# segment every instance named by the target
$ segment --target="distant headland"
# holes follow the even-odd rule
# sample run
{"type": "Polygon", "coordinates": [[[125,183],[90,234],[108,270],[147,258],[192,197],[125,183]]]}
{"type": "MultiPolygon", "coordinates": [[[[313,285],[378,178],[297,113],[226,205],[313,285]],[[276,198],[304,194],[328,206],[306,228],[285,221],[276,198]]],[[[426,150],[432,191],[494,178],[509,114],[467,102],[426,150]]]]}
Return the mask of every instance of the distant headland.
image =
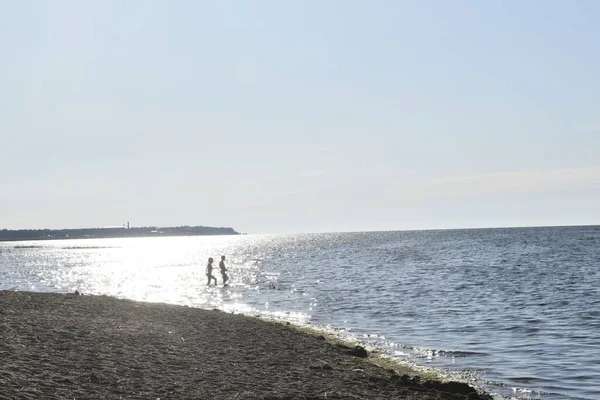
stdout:
{"type": "Polygon", "coordinates": [[[172,227],[132,227],[126,226],[95,228],[65,229],[56,229],[10,230],[4,229],[0,230],[0,241],[46,240],[69,239],[104,238],[148,237],[167,236],[188,236],[211,235],[239,235],[240,233],[229,227],[186,226],[172,227]]]}

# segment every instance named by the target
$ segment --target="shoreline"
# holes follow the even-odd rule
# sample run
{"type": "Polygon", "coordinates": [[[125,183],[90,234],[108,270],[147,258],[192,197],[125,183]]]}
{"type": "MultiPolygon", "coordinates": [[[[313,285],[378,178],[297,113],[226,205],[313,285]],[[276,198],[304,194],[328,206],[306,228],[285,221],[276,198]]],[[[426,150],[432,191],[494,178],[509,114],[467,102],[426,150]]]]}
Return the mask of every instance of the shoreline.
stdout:
{"type": "Polygon", "coordinates": [[[157,303],[139,302],[104,296],[8,291],[0,291],[0,358],[3,362],[0,366],[0,399],[70,398],[185,399],[325,399],[421,399],[425,400],[492,399],[488,395],[478,393],[465,383],[428,380],[424,377],[407,375],[389,366],[377,366],[364,349],[326,340],[325,336],[304,332],[292,325],[220,311],[157,303]]]}

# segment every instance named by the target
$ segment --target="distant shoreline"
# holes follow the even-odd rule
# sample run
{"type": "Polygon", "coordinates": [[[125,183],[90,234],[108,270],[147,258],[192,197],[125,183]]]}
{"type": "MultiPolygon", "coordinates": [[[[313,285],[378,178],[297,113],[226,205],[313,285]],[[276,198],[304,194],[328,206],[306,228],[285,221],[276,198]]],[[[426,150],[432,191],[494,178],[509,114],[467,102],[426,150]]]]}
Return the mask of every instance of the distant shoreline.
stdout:
{"type": "Polygon", "coordinates": [[[129,228],[123,227],[95,228],[65,229],[53,229],[9,230],[6,229],[0,230],[0,242],[26,241],[33,240],[53,240],[76,239],[109,238],[148,237],[187,236],[230,235],[239,235],[242,234],[229,227],[186,226],[178,227],[133,227],[129,228]]]}

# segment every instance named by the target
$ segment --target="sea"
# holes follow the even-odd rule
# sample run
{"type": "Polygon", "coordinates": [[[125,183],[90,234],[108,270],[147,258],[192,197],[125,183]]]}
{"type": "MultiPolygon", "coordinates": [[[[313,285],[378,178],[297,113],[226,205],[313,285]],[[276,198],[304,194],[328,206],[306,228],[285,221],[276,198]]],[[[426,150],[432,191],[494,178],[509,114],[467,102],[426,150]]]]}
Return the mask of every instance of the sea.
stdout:
{"type": "Polygon", "coordinates": [[[48,292],[82,292],[150,302],[161,302],[261,316],[322,329],[380,351],[384,356],[478,386],[499,399],[600,399],[600,226],[519,228],[269,235],[205,236],[0,242],[0,289],[48,292]],[[205,270],[208,257],[213,257],[218,285],[207,286],[205,270]],[[217,264],[221,255],[225,255],[231,283],[223,287],[217,264]]]}

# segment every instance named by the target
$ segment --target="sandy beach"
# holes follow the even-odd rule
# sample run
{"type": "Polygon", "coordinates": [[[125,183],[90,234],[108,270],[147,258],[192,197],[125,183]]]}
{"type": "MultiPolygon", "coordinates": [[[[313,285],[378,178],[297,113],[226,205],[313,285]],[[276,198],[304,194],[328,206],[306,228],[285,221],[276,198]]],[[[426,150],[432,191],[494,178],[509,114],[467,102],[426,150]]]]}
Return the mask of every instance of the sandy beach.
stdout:
{"type": "Polygon", "coordinates": [[[303,333],[291,326],[263,321],[257,318],[173,305],[137,302],[101,296],[0,291],[0,399],[314,399],[490,399],[465,384],[430,381],[401,374],[397,370],[375,366],[361,351],[327,342],[324,337],[303,333]]]}

